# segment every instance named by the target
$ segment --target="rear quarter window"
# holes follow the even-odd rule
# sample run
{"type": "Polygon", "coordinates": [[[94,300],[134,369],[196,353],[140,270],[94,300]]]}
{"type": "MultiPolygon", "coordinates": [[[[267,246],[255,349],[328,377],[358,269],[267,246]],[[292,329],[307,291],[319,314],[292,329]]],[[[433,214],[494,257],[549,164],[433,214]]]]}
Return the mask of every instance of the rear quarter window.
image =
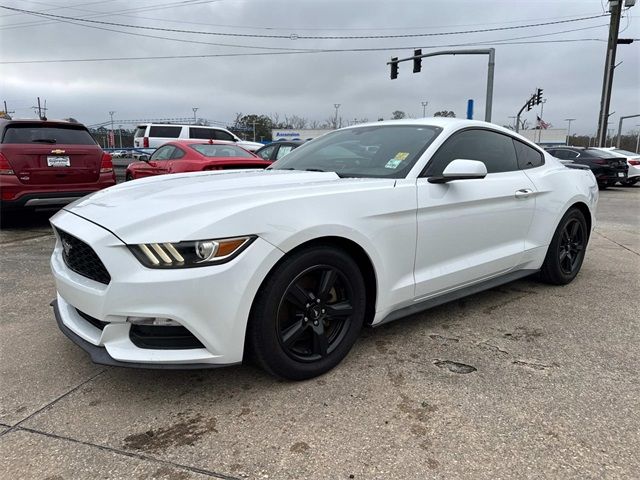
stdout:
{"type": "Polygon", "coordinates": [[[542,153],[535,149],[515,139],[513,141],[515,147],[518,165],[519,169],[527,169],[539,167],[544,164],[544,157],[542,153]]]}
{"type": "Polygon", "coordinates": [[[8,144],[27,144],[31,143],[44,144],[90,145],[98,145],[86,128],[75,126],[69,126],[63,125],[57,126],[41,124],[18,124],[6,126],[3,138],[1,143],[8,144]]]}
{"type": "Polygon", "coordinates": [[[151,126],[149,129],[149,137],[175,138],[179,138],[182,128],[183,127],[177,126],[151,126]]]}
{"type": "Polygon", "coordinates": [[[134,136],[134,138],[140,138],[145,136],[146,126],[138,126],[135,131],[134,136]]]}
{"type": "Polygon", "coordinates": [[[210,128],[194,127],[189,127],[189,138],[194,139],[203,139],[207,140],[211,139],[212,140],[216,138],[216,134],[215,130],[210,128]]]}

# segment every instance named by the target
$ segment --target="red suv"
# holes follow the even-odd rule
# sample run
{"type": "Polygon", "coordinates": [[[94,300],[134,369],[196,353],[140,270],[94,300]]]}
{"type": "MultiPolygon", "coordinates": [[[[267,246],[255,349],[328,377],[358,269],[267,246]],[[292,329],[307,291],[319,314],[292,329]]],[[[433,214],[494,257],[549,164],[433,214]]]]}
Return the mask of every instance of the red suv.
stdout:
{"type": "Polygon", "coordinates": [[[101,149],[84,125],[74,122],[38,120],[10,120],[0,119],[0,208],[5,211],[26,207],[37,208],[61,206],[90,193],[116,184],[111,157],[101,149]]]}

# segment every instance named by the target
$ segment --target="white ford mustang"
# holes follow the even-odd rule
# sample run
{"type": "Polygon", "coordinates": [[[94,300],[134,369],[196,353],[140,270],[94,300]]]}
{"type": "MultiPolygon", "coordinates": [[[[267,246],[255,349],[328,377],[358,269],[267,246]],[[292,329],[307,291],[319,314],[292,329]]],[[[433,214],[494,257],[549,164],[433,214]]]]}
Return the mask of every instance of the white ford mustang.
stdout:
{"type": "Polygon", "coordinates": [[[478,291],[538,272],[543,280],[553,284],[567,284],[578,274],[593,227],[598,188],[590,170],[570,169],[516,133],[485,122],[435,118],[367,124],[335,131],[300,147],[265,170],[224,171],[167,175],[125,183],[90,195],[64,208],[51,219],[58,239],[50,262],[58,291],[53,305],[60,329],[101,364],[155,368],[211,367],[239,363],[248,353],[268,372],[294,380],[320,375],[338,364],[349,352],[364,324],[378,325],[478,291]]]}

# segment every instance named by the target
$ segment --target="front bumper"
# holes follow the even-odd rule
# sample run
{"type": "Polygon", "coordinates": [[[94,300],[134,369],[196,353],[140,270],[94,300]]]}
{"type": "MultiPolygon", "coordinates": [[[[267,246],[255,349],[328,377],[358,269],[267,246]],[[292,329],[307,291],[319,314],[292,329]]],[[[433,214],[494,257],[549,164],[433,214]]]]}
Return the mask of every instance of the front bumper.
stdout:
{"type": "Polygon", "coordinates": [[[261,283],[271,268],[283,255],[281,251],[259,238],[237,257],[228,263],[206,267],[169,270],[154,270],[142,266],[122,241],[111,232],[67,211],[61,211],[50,220],[56,229],[67,232],[91,246],[110,274],[111,280],[107,285],[90,279],[71,270],[65,263],[62,256],[62,244],[58,238],[51,259],[51,266],[56,285],[57,293],[54,309],[58,323],[65,334],[89,353],[96,363],[112,365],[157,368],[199,368],[235,364],[242,362],[246,326],[252,302],[261,283]],[[203,348],[142,348],[132,341],[127,317],[160,317],[175,320],[188,330],[201,344],[203,348]],[[100,329],[87,320],[87,316],[106,324],[100,329]]]}

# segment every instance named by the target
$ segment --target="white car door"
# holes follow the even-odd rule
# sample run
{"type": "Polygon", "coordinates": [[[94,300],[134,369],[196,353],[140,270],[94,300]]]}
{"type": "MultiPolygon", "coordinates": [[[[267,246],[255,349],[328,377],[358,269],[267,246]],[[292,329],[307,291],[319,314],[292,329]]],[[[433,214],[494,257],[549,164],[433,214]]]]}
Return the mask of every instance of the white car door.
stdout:
{"type": "Polygon", "coordinates": [[[432,157],[421,177],[417,179],[417,243],[415,268],[416,300],[423,299],[508,272],[516,266],[523,254],[526,236],[532,221],[535,205],[535,187],[524,172],[518,168],[514,144],[510,136],[487,129],[472,128],[460,131],[452,135],[432,157]],[[479,160],[486,164],[488,175],[482,179],[462,179],[440,184],[428,183],[428,177],[441,175],[445,167],[455,159],[479,160]]]}

